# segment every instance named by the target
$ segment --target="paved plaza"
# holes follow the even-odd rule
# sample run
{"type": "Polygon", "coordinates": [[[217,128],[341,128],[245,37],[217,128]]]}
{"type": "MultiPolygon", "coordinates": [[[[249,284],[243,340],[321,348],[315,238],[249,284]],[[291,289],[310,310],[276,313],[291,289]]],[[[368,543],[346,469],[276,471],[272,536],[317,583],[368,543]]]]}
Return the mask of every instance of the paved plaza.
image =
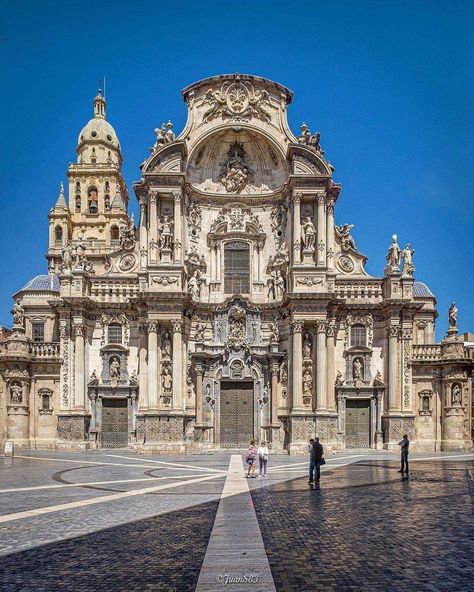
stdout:
{"type": "Polygon", "coordinates": [[[74,453],[30,451],[0,460],[0,585],[1,592],[162,591],[295,591],[460,592],[474,589],[474,530],[473,526],[474,454],[412,454],[410,477],[401,478],[397,456],[386,453],[345,452],[330,458],[323,470],[320,489],[307,485],[306,458],[271,455],[268,478],[246,480],[241,452],[168,457],[135,455],[129,451],[74,453]]]}

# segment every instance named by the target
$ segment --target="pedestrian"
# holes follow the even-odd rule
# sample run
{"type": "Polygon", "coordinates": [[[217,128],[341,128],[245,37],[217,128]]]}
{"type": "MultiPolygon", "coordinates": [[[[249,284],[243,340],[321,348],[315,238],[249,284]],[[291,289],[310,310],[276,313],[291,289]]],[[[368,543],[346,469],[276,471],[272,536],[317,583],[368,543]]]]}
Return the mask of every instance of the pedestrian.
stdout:
{"type": "Polygon", "coordinates": [[[403,439],[398,443],[401,448],[401,468],[398,472],[403,474],[404,473],[408,474],[408,463],[409,445],[408,434],[403,435],[403,439]]]}
{"type": "Polygon", "coordinates": [[[248,471],[245,478],[255,477],[254,473],[255,471],[256,458],[257,454],[256,441],[252,439],[248,448],[245,461],[248,466],[248,471]]]}
{"type": "Polygon", "coordinates": [[[310,458],[309,465],[309,476],[308,483],[312,484],[314,479],[314,471],[315,467],[313,457],[313,448],[314,440],[313,438],[309,440],[308,448],[309,458],[310,458]]]}
{"type": "Polygon", "coordinates": [[[319,441],[319,437],[315,437],[312,449],[312,459],[314,463],[314,467],[316,471],[316,478],[315,483],[319,485],[320,479],[320,468],[322,464],[326,464],[324,457],[324,450],[322,445],[319,441]]]}
{"type": "Polygon", "coordinates": [[[261,441],[261,443],[257,451],[259,460],[259,477],[267,478],[267,465],[269,454],[269,450],[267,446],[265,441],[261,441]],[[262,474],[263,471],[263,476],[262,474]]]}

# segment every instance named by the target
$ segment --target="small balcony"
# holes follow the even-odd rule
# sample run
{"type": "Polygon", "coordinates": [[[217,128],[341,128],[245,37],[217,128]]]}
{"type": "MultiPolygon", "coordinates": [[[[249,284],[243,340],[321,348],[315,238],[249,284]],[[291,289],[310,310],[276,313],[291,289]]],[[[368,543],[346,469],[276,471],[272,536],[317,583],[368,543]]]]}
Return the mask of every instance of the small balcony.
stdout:
{"type": "Polygon", "coordinates": [[[50,359],[59,358],[60,352],[60,342],[31,342],[29,345],[29,353],[33,356],[37,358],[46,359],[50,359]]]}

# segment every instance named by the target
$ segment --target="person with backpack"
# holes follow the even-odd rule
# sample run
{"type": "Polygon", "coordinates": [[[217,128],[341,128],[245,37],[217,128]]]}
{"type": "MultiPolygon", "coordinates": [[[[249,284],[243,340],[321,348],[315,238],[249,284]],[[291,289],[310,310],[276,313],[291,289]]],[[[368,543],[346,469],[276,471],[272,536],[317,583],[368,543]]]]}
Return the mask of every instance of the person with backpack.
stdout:
{"type": "Polygon", "coordinates": [[[269,450],[267,446],[265,441],[262,441],[259,447],[257,452],[259,460],[259,477],[267,478],[267,465],[269,453],[269,450]]]}
{"type": "Polygon", "coordinates": [[[248,466],[248,470],[246,476],[248,478],[255,477],[254,472],[255,472],[256,458],[257,454],[256,441],[252,439],[248,448],[245,461],[248,466]]]}

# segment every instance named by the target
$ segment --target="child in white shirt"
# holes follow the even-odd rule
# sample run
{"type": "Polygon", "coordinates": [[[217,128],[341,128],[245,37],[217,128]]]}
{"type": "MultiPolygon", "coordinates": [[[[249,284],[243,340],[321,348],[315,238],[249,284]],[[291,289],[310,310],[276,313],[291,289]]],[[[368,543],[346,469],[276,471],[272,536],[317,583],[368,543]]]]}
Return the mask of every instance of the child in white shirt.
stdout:
{"type": "Polygon", "coordinates": [[[269,450],[267,446],[265,441],[262,441],[257,451],[258,456],[259,460],[259,477],[267,478],[267,465],[269,453],[269,450]],[[263,476],[262,474],[263,471],[263,476]]]}

